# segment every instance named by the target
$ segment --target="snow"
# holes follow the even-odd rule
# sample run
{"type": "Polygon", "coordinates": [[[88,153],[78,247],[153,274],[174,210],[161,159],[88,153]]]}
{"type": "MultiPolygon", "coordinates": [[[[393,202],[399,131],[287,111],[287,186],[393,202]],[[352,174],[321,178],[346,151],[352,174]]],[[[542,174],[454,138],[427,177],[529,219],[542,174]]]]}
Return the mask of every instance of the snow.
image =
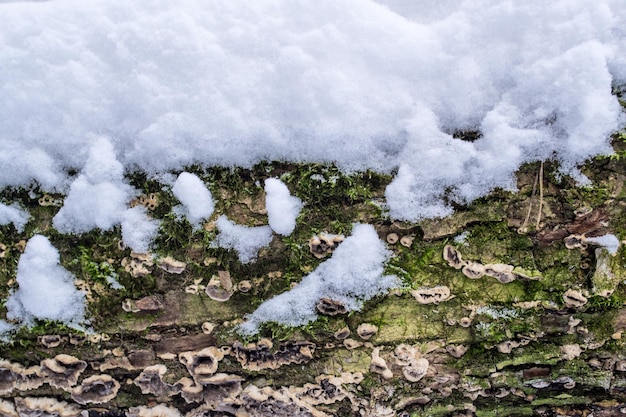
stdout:
{"type": "Polygon", "coordinates": [[[606,234],[601,236],[595,237],[586,237],[585,242],[594,244],[605,247],[611,255],[615,255],[617,252],[621,244],[618,238],[613,234],[606,234]]]}
{"type": "Polygon", "coordinates": [[[244,225],[239,225],[229,220],[226,216],[222,215],[216,221],[216,225],[219,232],[216,238],[212,243],[212,247],[219,247],[227,249],[234,249],[238,254],[239,261],[244,264],[249,263],[255,260],[260,249],[269,245],[272,239],[272,229],[268,226],[249,227],[244,225]]]}
{"type": "Polygon", "coordinates": [[[291,195],[286,185],[278,179],[274,178],[265,179],[266,205],[269,221],[269,225],[275,233],[286,236],[290,235],[296,227],[296,220],[303,205],[300,199],[291,195]]]}
{"type": "MultiPolygon", "coordinates": [[[[622,125],[619,106],[610,86],[626,82],[626,10],[620,0],[501,1],[363,0],[300,2],[281,0],[206,2],[198,0],[139,2],[58,0],[46,2],[14,2],[0,4],[0,63],[3,69],[0,100],[3,117],[0,127],[0,186],[25,185],[34,180],[45,190],[67,190],[66,168],[81,171],[89,161],[93,135],[107,136],[125,170],[139,169],[155,175],[196,163],[203,165],[249,166],[263,160],[334,162],[344,169],[399,172],[386,193],[392,217],[414,220],[451,213],[445,194],[457,202],[469,202],[496,187],[514,188],[513,172],[524,162],[555,157],[564,171],[584,180],[575,167],[593,155],[611,152],[608,135],[622,125]],[[473,143],[451,137],[454,131],[478,129],[483,135],[473,143]]],[[[101,221],[106,228],[116,220],[103,212],[117,209],[125,190],[102,178],[94,182],[87,171],[70,190],[70,200],[92,191],[118,194],[114,203],[100,208],[100,220],[80,218],[74,212],[58,224],[64,229],[83,230],[101,221]]]]}
{"type": "MultiPolygon", "coordinates": [[[[208,2],[200,0],[164,1],[55,0],[43,2],[0,2],[0,110],[0,188],[23,186],[67,195],[52,224],[61,233],[85,233],[93,229],[110,230],[121,225],[123,241],[137,252],[147,251],[159,228],[143,209],[128,206],[137,193],[123,175],[141,170],[153,178],[167,178],[193,164],[204,166],[249,167],[261,161],[332,163],[347,171],[372,170],[395,175],[385,194],[391,218],[413,221],[451,214],[453,203],[468,203],[495,188],[516,189],[514,173],[523,162],[551,159],[559,163],[562,171],[584,184],[585,178],[576,168],[589,157],[612,152],[608,136],[625,125],[613,88],[626,86],[626,8],[621,0],[529,0],[521,2],[497,0],[323,0],[307,2],[286,0],[208,2]],[[454,137],[455,131],[477,130],[481,135],[472,143],[454,137]]],[[[269,226],[246,228],[220,216],[216,245],[238,251],[241,262],[251,262],[276,233],[290,234],[300,206],[274,179],[267,180],[269,226]]],[[[207,188],[184,172],[172,187],[188,220],[195,224],[211,215],[213,201],[207,188]]],[[[13,200],[0,204],[0,223],[23,229],[29,217],[13,200]]],[[[19,307],[17,292],[11,299],[14,311],[19,307]]],[[[312,317],[310,310],[295,321],[312,317]]]]}
{"type": "Polygon", "coordinates": [[[4,204],[0,202],[0,225],[13,224],[18,232],[22,232],[30,217],[29,213],[23,209],[16,203],[9,205],[4,204]]]}
{"type": "Polygon", "coordinates": [[[49,320],[57,320],[74,327],[80,326],[85,320],[85,297],[83,293],[76,289],[73,283],[74,276],[59,264],[59,253],[52,245],[47,238],[41,235],[36,235],[28,240],[24,251],[19,260],[16,279],[19,287],[16,291],[12,291],[6,304],[7,312],[7,319],[17,321],[24,325],[33,325],[34,319],[49,320]]]}
{"type": "Polygon", "coordinates": [[[179,175],[172,188],[175,197],[182,203],[183,207],[180,211],[189,221],[193,226],[198,226],[202,220],[207,219],[211,216],[214,210],[214,205],[211,193],[206,187],[200,178],[193,174],[184,172],[179,175]]]}
{"type": "Polygon", "coordinates": [[[396,276],[384,276],[383,268],[391,253],[379,238],[373,226],[364,224],[356,224],[353,228],[352,235],[346,238],[333,253],[332,257],[318,266],[313,272],[303,278],[295,288],[266,301],[255,310],[239,328],[240,333],[250,335],[257,333],[261,324],[267,322],[274,322],[289,326],[300,326],[317,319],[316,306],[321,298],[328,298],[343,303],[348,311],[359,310],[364,302],[400,284],[396,276]]]}

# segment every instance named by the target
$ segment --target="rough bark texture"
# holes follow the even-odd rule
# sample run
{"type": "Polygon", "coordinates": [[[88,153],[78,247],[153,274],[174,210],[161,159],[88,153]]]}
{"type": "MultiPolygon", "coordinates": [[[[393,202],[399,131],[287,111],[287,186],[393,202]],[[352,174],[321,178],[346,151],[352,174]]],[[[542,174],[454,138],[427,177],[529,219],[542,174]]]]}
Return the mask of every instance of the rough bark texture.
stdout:
{"type": "MultiPolygon", "coordinates": [[[[622,415],[626,410],[626,306],[626,251],[623,245],[612,255],[603,247],[584,242],[584,238],[612,233],[626,239],[626,161],[618,158],[601,158],[584,168],[594,185],[584,188],[556,175],[550,163],[525,165],[518,174],[518,193],[497,190],[446,218],[411,224],[390,221],[373,201],[380,201],[389,178],[369,173],[347,176],[330,167],[269,164],[250,170],[196,170],[219,198],[215,212],[249,225],[264,224],[263,192],[254,182],[280,174],[306,205],[293,236],[275,239],[254,264],[242,265],[231,252],[208,247],[215,234],[211,220],[199,231],[169,213],[176,201],[162,186],[139,175],[128,180],[145,191],[153,216],[164,221],[155,252],[161,258],[169,256],[186,264],[181,274],[121,247],[118,230],[66,237],[51,230],[50,220],[59,207],[46,203],[59,197],[33,198],[33,192],[16,192],[34,216],[23,235],[5,225],[0,236],[5,248],[2,272],[3,298],[14,283],[15,267],[24,241],[35,232],[47,234],[62,254],[62,265],[74,273],[89,296],[93,332],[84,335],[55,323],[43,322],[22,331],[0,347],[0,416],[72,415],[109,416],[256,416],[545,415],[599,416],[622,415]],[[309,239],[318,232],[346,233],[355,221],[373,224],[395,254],[387,269],[400,277],[406,287],[367,303],[359,314],[324,316],[306,328],[290,329],[268,324],[254,340],[242,340],[232,329],[262,301],[289,288],[323,260],[309,249],[309,239]],[[203,291],[212,276],[224,279],[228,270],[233,294],[225,303],[210,299],[203,291]],[[113,273],[125,289],[113,290],[105,280],[113,273]],[[316,174],[325,178],[323,182],[310,178],[316,174]]],[[[621,152],[622,140],[616,140],[616,151],[621,152]]]]}

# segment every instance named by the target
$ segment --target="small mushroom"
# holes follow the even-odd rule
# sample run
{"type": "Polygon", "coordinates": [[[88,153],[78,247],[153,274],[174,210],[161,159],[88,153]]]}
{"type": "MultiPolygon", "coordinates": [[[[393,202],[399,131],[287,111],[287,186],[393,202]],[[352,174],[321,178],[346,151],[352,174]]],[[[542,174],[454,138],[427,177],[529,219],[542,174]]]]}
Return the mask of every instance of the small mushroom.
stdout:
{"type": "Polygon", "coordinates": [[[381,348],[377,346],[372,352],[371,360],[370,365],[370,371],[381,375],[385,379],[389,379],[393,377],[393,372],[389,368],[385,360],[379,355],[381,348]]]}
{"type": "Polygon", "coordinates": [[[252,286],[251,282],[248,280],[243,280],[238,283],[237,287],[240,292],[245,293],[249,292],[251,290],[252,286]]]}
{"type": "Polygon", "coordinates": [[[562,296],[566,307],[571,308],[577,308],[581,307],[587,303],[587,298],[579,291],[574,290],[569,288],[562,296]]]}
{"type": "Polygon", "coordinates": [[[399,237],[397,233],[390,233],[386,235],[386,240],[389,244],[393,245],[397,243],[399,239],[399,237]]]}
{"type": "Polygon", "coordinates": [[[585,242],[586,239],[584,235],[571,234],[563,239],[563,240],[567,249],[575,249],[577,248],[584,249],[588,246],[585,242]]]}
{"type": "Polygon", "coordinates": [[[357,329],[357,333],[362,339],[367,340],[368,340],[377,333],[378,329],[378,327],[372,324],[366,323],[362,323],[364,324],[359,325],[357,329]]]}
{"type": "Polygon", "coordinates": [[[400,244],[405,247],[409,248],[412,246],[415,237],[412,235],[404,235],[400,240],[400,244]]]}
{"type": "Polygon", "coordinates": [[[99,404],[107,402],[115,398],[120,387],[119,382],[114,379],[109,375],[102,374],[100,375],[94,375],[83,380],[81,384],[73,390],[71,396],[73,400],[80,404],[84,405],[88,403],[99,404]]]}
{"type": "Polygon", "coordinates": [[[476,279],[480,278],[485,275],[485,266],[477,262],[469,262],[462,267],[462,273],[466,276],[471,279],[476,279]]]}
{"type": "Polygon", "coordinates": [[[443,257],[448,263],[452,267],[456,269],[460,269],[467,265],[467,262],[462,260],[460,252],[451,245],[445,245],[443,252],[443,257]]]}
{"type": "Polygon", "coordinates": [[[342,302],[330,299],[331,298],[321,298],[317,304],[316,309],[322,314],[333,316],[339,314],[345,314],[347,311],[346,306],[342,302]]]}
{"type": "Polygon", "coordinates": [[[179,261],[173,258],[168,256],[169,257],[162,258],[158,260],[157,265],[159,268],[169,273],[176,274],[181,274],[186,268],[186,263],[182,261],[179,261]]]}

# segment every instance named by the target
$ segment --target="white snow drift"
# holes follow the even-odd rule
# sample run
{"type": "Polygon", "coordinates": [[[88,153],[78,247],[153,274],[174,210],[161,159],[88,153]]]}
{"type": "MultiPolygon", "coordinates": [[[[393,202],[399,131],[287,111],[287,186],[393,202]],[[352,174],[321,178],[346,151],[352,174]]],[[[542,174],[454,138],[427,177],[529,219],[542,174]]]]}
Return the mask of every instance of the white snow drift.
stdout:
{"type": "Polygon", "coordinates": [[[211,193],[206,187],[200,178],[193,174],[184,172],[179,175],[172,188],[172,191],[175,196],[182,204],[180,212],[187,218],[192,225],[198,226],[202,220],[207,219],[211,216],[214,210],[214,205],[211,193]]]}
{"type": "Polygon", "coordinates": [[[261,323],[272,322],[290,326],[300,326],[317,319],[316,306],[321,298],[329,298],[344,304],[347,311],[359,310],[363,302],[400,284],[395,276],[384,276],[383,268],[391,253],[377,235],[372,225],[356,224],[351,234],[334,252],[331,258],[321,264],[311,273],[303,278],[301,282],[293,289],[264,302],[238,329],[244,334],[257,334],[261,323]]]}

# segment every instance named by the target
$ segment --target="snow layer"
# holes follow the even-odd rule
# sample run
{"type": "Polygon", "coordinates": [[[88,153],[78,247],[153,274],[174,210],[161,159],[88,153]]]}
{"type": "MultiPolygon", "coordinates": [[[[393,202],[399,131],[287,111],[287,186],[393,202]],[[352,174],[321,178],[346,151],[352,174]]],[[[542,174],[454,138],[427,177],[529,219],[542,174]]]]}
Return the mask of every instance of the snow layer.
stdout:
{"type": "Polygon", "coordinates": [[[192,225],[198,226],[203,219],[208,219],[212,214],[214,210],[214,205],[211,193],[207,188],[200,178],[193,174],[184,172],[179,175],[172,188],[172,191],[177,199],[182,203],[183,207],[181,214],[185,215],[192,225]]]}
{"type": "MultiPolygon", "coordinates": [[[[619,104],[611,92],[611,83],[626,83],[626,11],[622,0],[529,0],[521,2],[494,0],[382,0],[310,1],[276,0],[209,2],[199,0],[128,2],[57,0],[46,2],[0,3],[0,107],[3,115],[0,125],[0,187],[37,181],[44,190],[64,189],[67,179],[64,168],[82,170],[89,161],[93,134],[108,136],[123,167],[157,174],[191,164],[248,166],[262,160],[333,162],[347,169],[399,172],[386,192],[393,217],[411,220],[448,214],[452,209],[443,200],[445,192],[452,201],[470,201],[495,187],[514,188],[513,171],[526,161],[556,157],[566,172],[576,174],[575,166],[594,154],[610,152],[607,135],[621,126],[619,104]],[[483,136],[471,143],[452,137],[453,131],[479,129],[483,136]]],[[[89,227],[108,227],[120,219],[103,212],[117,209],[127,191],[104,179],[94,182],[86,171],[71,185],[68,207],[56,222],[63,230],[84,230],[89,227]],[[87,216],[78,215],[75,200],[103,192],[115,198],[106,205],[87,205],[97,213],[87,216]]]]}
{"type": "Polygon", "coordinates": [[[257,308],[239,328],[241,333],[250,335],[257,333],[261,324],[269,321],[290,326],[300,326],[317,319],[316,306],[320,299],[326,297],[345,304],[347,311],[359,310],[363,302],[400,284],[396,276],[384,276],[383,268],[391,253],[386,248],[385,244],[379,239],[375,230],[371,225],[356,224],[350,236],[334,251],[332,257],[318,266],[313,272],[303,278],[295,288],[266,301],[257,308]]]}
{"type": "Polygon", "coordinates": [[[268,216],[269,224],[273,231],[281,235],[287,236],[291,234],[295,228],[296,224],[296,220],[302,207],[302,203],[300,199],[291,195],[286,185],[278,179],[274,178],[265,179],[266,207],[268,216]]]}
{"type": "Polygon", "coordinates": [[[16,320],[25,325],[33,324],[34,319],[51,320],[57,320],[76,327],[85,321],[85,297],[83,293],[76,289],[73,283],[74,276],[59,264],[59,254],[46,237],[39,235],[35,235],[28,241],[24,251],[19,260],[16,279],[19,286],[18,290],[12,292],[6,304],[8,320],[16,320]]]}
{"type": "Polygon", "coordinates": [[[272,229],[268,226],[250,227],[236,224],[228,219],[226,216],[222,215],[216,221],[216,225],[219,232],[216,238],[212,243],[212,247],[219,247],[227,249],[234,249],[238,254],[239,261],[245,264],[255,260],[260,249],[269,245],[272,239],[272,229]]]}
{"type": "Polygon", "coordinates": [[[585,242],[591,243],[605,247],[611,255],[615,255],[620,247],[621,243],[617,237],[613,234],[606,234],[601,236],[595,237],[586,237],[585,242]]]}

